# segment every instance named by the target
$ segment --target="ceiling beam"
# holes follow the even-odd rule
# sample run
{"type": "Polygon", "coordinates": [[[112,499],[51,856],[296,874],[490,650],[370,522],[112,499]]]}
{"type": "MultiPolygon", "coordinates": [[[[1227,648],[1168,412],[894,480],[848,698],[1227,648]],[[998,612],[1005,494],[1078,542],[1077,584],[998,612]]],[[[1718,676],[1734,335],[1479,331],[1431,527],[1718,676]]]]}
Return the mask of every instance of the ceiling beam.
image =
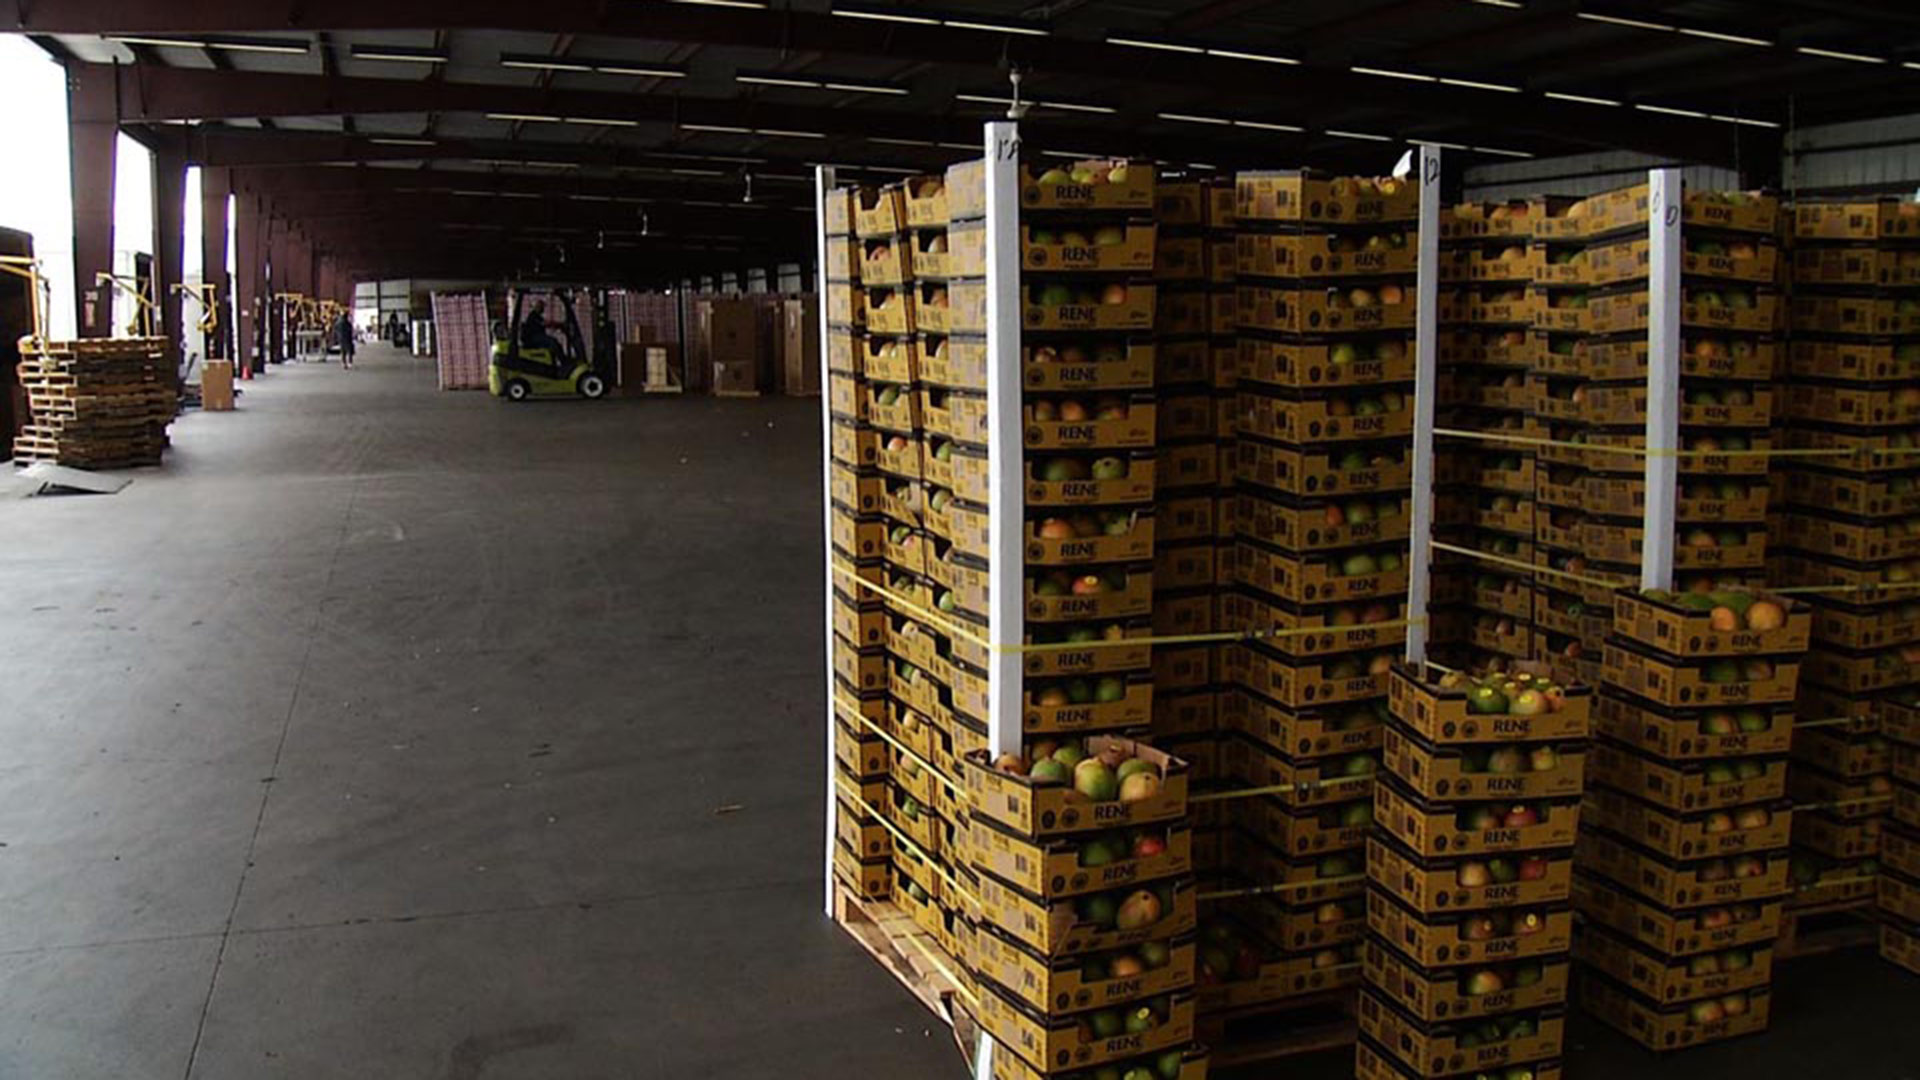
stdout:
{"type": "Polygon", "coordinates": [[[1010,65],[1038,73],[1104,79],[1123,73],[1136,81],[1291,103],[1338,102],[1345,106],[1404,114],[1440,115],[1505,133],[1519,132],[1564,146],[1612,146],[1680,157],[1708,124],[1683,118],[1604,117],[1546,99],[1522,99],[1445,86],[1426,86],[1417,91],[1316,60],[1297,67],[1219,57],[1160,53],[1059,36],[1027,37],[851,19],[805,11],[726,9],[684,4],[609,5],[603,0],[470,0],[451,7],[437,0],[330,0],[290,11],[250,0],[200,0],[188,5],[159,0],[65,0],[20,14],[20,30],[68,33],[195,33],[308,30],[370,31],[444,28],[571,33],[800,52],[927,61],[1002,74],[1010,65]]]}

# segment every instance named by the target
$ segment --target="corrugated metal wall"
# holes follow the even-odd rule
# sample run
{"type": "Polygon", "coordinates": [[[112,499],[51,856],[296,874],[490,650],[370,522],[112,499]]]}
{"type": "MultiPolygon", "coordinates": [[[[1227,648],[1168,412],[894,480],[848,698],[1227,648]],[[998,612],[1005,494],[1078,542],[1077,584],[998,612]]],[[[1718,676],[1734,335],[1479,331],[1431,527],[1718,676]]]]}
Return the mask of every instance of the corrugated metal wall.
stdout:
{"type": "MultiPolygon", "coordinates": [[[[1911,194],[1920,188],[1920,115],[1804,128],[1791,134],[1781,174],[1788,191],[1809,194],[1911,194]]],[[[1468,169],[1464,180],[1468,200],[1494,200],[1543,194],[1585,195],[1631,185],[1648,169],[1672,162],[1629,152],[1606,152],[1478,166],[1468,169]]],[[[1696,166],[1683,169],[1686,184],[1721,189],[1741,187],[1733,170],[1696,166]]]]}

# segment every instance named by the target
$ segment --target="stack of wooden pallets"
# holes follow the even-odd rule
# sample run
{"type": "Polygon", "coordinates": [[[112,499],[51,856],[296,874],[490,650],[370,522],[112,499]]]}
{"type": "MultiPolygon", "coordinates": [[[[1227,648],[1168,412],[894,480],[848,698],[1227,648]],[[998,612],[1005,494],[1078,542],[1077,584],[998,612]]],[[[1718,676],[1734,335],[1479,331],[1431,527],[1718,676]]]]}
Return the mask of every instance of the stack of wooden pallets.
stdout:
{"type": "Polygon", "coordinates": [[[13,457],[17,462],[46,461],[82,468],[122,468],[159,464],[168,442],[167,429],[178,408],[178,380],[168,361],[163,338],[115,338],[46,343],[38,346],[23,340],[19,379],[27,394],[32,420],[13,441],[13,457]]]}

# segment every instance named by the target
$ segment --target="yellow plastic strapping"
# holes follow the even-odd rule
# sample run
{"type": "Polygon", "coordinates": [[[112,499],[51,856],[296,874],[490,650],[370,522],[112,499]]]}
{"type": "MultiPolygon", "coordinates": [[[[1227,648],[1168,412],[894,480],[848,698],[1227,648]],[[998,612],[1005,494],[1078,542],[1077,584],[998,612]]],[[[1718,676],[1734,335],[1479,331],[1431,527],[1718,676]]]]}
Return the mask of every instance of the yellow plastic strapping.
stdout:
{"type": "Polygon", "coordinates": [[[836,777],[836,782],[844,794],[865,810],[878,822],[892,834],[896,841],[902,844],[910,854],[918,858],[955,891],[976,904],[981,904],[979,898],[963,886],[940,865],[936,857],[927,852],[893,823],[879,810],[863,799],[857,789],[848,785],[844,779],[836,777]]]}
{"type": "Polygon", "coordinates": [[[1759,449],[1737,450],[1685,450],[1681,449],[1625,447],[1465,430],[1436,428],[1434,435],[1455,438],[1640,457],[1680,458],[1699,457],[1836,457],[1851,456],[1863,451],[1844,449],[1759,449]]]}
{"type": "Polygon", "coordinates": [[[862,724],[879,736],[897,751],[909,758],[917,765],[928,772],[944,786],[964,799],[967,792],[940,770],[882,728],[871,718],[860,712],[857,703],[851,703],[836,695],[834,699],[836,704],[847,708],[851,715],[858,717],[862,724]]]}

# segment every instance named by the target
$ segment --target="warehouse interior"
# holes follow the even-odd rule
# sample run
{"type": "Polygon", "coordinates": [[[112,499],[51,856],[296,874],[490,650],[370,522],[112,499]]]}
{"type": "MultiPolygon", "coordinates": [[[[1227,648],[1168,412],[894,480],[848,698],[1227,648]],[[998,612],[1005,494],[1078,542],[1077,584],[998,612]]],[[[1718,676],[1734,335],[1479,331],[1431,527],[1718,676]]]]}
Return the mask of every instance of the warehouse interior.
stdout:
{"type": "Polygon", "coordinates": [[[1920,438],[1920,11],[1898,0],[937,0],[64,2],[20,6],[0,43],[16,159],[0,187],[0,413],[14,460],[0,475],[0,640],[15,659],[0,699],[0,902],[1,1078],[844,1076],[1106,1080],[1682,1077],[1920,1076],[1920,606],[1920,473],[1907,458],[1920,438]]]}

